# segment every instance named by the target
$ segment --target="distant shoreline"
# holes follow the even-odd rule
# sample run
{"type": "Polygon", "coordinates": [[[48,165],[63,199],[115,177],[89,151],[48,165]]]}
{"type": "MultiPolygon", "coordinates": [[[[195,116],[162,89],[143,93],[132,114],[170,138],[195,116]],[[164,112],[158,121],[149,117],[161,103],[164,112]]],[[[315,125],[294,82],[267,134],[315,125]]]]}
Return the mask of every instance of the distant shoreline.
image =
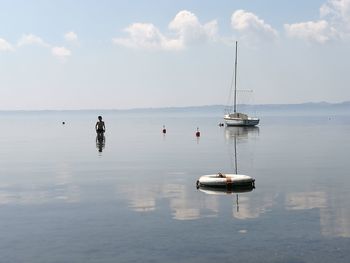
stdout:
{"type": "MultiPolygon", "coordinates": [[[[6,110],[0,110],[0,112],[6,113],[7,112],[94,112],[98,111],[109,112],[187,112],[185,111],[194,112],[212,112],[223,111],[228,107],[224,105],[204,105],[202,106],[186,106],[158,107],[139,108],[121,109],[56,109],[38,109],[24,110],[20,109],[6,110]]],[[[286,111],[295,110],[299,111],[322,110],[322,111],[329,110],[350,110],[350,101],[345,101],[340,103],[318,102],[310,102],[294,104],[261,104],[253,105],[243,104],[237,106],[243,111],[277,111],[286,111]]]]}

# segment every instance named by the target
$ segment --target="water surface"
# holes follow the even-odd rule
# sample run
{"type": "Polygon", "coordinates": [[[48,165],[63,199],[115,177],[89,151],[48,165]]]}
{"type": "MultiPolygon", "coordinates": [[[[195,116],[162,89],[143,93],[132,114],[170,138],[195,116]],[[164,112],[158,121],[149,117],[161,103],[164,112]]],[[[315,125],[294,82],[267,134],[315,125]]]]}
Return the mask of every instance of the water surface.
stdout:
{"type": "Polygon", "coordinates": [[[219,116],[204,114],[173,113],[71,112],[2,112],[0,126],[2,133],[0,140],[0,246],[1,262],[210,262],[214,261],[227,262],[349,262],[350,232],[350,181],[348,174],[348,154],[350,150],[350,116],[284,116],[262,117],[260,128],[251,129],[218,127],[219,116]],[[236,139],[238,173],[249,175],[256,179],[256,190],[244,193],[208,193],[196,189],[195,183],[199,176],[219,172],[234,173],[234,143],[236,139]],[[98,114],[103,114],[107,129],[104,140],[95,137],[94,126],[98,114]],[[201,138],[194,137],[197,126],[201,132],[201,138]],[[167,135],[162,134],[163,123],[167,129],[167,135]]]}

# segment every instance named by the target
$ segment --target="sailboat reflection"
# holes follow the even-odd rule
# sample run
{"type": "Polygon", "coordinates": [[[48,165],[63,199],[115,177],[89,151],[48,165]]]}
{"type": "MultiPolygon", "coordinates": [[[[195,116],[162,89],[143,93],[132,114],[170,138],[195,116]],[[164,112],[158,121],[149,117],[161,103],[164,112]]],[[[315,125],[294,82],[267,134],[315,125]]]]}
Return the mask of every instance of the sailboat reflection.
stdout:
{"type": "Polygon", "coordinates": [[[232,140],[232,138],[245,139],[247,139],[252,136],[256,136],[259,135],[259,127],[253,126],[255,127],[235,127],[229,126],[231,127],[225,127],[225,138],[228,140],[232,140]]]}
{"type": "Polygon", "coordinates": [[[103,132],[98,132],[96,136],[96,147],[98,150],[98,152],[102,153],[102,152],[105,147],[105,140],[106,142],[105,136],[103,132]]]}
{"type": "MultiPolygon", "coordinates": [[[[259,133],[259,127],[225,127],[225,136],[228,140],[233,138],[234,146],[234,174],[224,174],[220,173],[213,175],[209,175],[201,176],[196,183],[197,189],[205,193],[210,194],[230,194],[248,192],[252,191],[255,187],[255,179],[251,177],[246,175],[242,175],[238,174],[237,151],[237,137],[244,138],[248,138],[249,133],[259,133]]],[[[238,201],[238,195],[237,198],[238,201]]]]}

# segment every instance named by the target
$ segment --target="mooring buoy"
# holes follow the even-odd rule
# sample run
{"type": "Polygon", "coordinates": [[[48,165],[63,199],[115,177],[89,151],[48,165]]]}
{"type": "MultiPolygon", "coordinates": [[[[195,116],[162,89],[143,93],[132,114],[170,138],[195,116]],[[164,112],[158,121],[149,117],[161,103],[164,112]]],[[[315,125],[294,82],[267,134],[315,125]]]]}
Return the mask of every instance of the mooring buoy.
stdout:
{"type": "Polygon", "coordinates": [[[196,137],[200,137],[200,132],[198,126],[197,129],[195,136],[196,134],[196,137]]]}

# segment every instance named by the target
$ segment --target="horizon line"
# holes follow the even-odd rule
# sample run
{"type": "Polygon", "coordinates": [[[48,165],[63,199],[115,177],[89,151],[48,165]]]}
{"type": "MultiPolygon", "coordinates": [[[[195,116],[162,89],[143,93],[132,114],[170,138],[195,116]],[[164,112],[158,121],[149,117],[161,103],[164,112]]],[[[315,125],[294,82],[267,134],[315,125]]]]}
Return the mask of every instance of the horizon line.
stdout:
{"type": "MultiPolygon", "coordinates": [[[[178,109],[200,108],[211,107],[231,107],[223,104],[212,104],[210,105],[202,105],[182,106],[178,106],[156,107],[152,107],[130,108],[95,108],[67,109],[0,109],[0,112],[22,112],[45,111],[124,111],[147,110],[155,110],[178,109]]],[[[310,105],[317,105],[321,104],[334,105],[338,105],[350,103],[350,101],[334,102],[321,101],[317,102],[312,102],[290,103],[278,103],[280,104],[275,103],[257,104],[237,104],[240,105],[257,107],[262,106],[287,106],[310,105]]]]}

